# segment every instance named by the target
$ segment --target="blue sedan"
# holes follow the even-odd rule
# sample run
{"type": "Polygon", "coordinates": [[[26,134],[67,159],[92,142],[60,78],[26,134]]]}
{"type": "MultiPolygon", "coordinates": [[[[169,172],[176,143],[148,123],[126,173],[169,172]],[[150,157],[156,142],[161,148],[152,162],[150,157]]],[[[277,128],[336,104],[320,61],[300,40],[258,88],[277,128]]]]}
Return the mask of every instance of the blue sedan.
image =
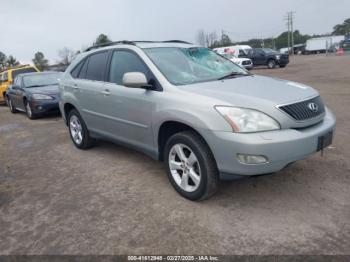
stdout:
{"type": "Polygon", "coordinates": [[[52,112],[59,112],[59,107],[58,105],[59,99],[58,80],[61,74],[57,72],[40,72],[38,73],[33,73],[21,74],[16,77],[12,86],[7,90],[6,99],[11,112],[16,113],[19,111],[25,112],[29,119],[34,119],[52,112]]]}

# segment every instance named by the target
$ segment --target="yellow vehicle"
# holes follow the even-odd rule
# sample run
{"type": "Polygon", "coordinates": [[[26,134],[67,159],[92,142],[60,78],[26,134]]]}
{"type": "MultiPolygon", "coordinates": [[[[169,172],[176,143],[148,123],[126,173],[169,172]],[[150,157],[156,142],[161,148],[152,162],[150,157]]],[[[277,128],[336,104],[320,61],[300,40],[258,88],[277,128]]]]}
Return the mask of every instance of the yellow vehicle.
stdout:
{"type": "Polygon", "coordinates": [[[18,66],[7,69],[0,73],[0,103],[5,102],[5,94],[8,87],[8,86],[12,84],[15,77],[19,74],[34,72],[40,72],[35,66],[25,65],[20,65],[22,66],[18,66]]]}

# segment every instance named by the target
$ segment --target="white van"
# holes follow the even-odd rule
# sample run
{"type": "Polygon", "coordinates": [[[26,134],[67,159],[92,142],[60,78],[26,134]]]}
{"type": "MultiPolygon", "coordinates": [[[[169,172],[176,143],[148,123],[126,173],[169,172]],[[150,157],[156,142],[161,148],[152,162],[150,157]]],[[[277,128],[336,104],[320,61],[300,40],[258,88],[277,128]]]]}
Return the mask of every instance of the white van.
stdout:
{"type": "Polygon", "coordinates": [[[253,65],[252,60],[246,57],[246,50],[248,50],[252,48],[249,46],[241,45],[239,46],[237,45],[235,46],[222,47],[213,49],[215,52],[229,59],[233,62],[249,70],[253,69],[253,65]]]}

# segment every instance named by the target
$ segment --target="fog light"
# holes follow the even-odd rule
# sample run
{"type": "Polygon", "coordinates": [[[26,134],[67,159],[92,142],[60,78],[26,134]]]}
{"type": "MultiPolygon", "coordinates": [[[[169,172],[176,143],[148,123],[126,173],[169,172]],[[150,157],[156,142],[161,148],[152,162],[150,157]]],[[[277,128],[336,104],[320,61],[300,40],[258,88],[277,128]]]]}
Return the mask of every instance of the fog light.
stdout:
{"type": "Polygon", "coordinates": [[[251,155],[241,154],[237,154],[237,157],[240,163],[245,164],[261,164],[266,163],[268,162],[268,158],[266,156],[258,155],[251,155]]]}
{"type": "Polygon", "coordinates": [[[38,106],[37,108],[38,110],[42,110],[42,106],[38,106]]]}

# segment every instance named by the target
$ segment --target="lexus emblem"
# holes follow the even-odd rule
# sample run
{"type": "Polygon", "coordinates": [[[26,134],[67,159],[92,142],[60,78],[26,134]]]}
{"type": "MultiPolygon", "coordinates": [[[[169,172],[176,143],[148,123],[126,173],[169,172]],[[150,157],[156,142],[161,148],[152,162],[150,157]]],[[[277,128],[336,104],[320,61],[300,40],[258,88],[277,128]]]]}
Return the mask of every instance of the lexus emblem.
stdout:
{"type": "Polygon", "coordinates": [[[317,111],[318,113],[318,105],[315,103],[310,103],[309,102],[308,107],[311,111],[316,113],[317,111]]]}

